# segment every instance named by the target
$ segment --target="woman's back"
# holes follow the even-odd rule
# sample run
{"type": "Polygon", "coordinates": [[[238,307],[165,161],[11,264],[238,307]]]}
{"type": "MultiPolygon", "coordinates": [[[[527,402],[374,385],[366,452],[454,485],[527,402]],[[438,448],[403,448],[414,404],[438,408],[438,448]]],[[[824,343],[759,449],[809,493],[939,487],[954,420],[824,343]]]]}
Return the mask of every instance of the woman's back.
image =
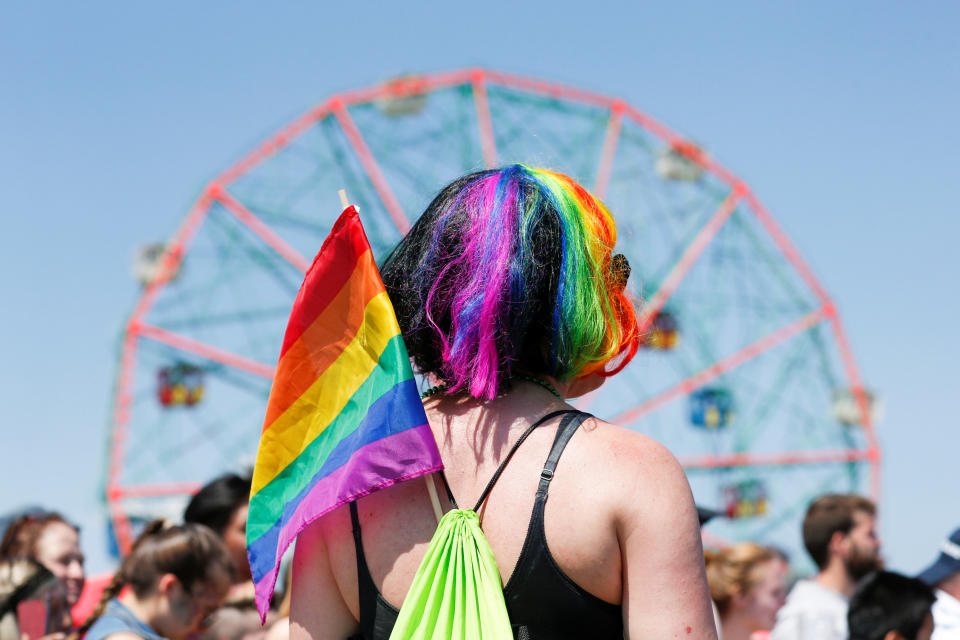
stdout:
{"type": "MultiPolygon", "coordinates": [[[[702,569],[688,559],[701,553],[694,508],[682,472],[670,454],[652,440],[590,417],[576,431],[561,456],[551,480],[543,518],[547,549],[560,573],[574,583],[565,585],[597,617],[607,613],[603,607],[616,608],[628,626],[630,614],[637,616],[638,627],[660,638],[657,628],[691,638],[712,638],[712,618],[703,583],[695,579],[702,569]],[[643,575],[644,579],[625,592],[623,579],[643,575]],[[631,564],[623,562],[625,550],[634,554],[631,564]],[[625,595],[633,600],[623,607],[625,595]]],[[[432,400],[426,408],[447,469],[445,473],[453,495],[461,507],[473,506],[514,442],[536,419],[556,410],[571,408],[535,385],[519,384],[514,392],[480,407],[469,400],[432,400]]],[[[437,526],[426,488],[421,482],[406,482],[368,496],[358,502],[363,554],[374,585],[387,603],[399,609],[437,526]]],[[[562,419],[556,418],[534,430],[507,464],[480,512],[483,530],[493,550],[506,589],[522,588],[522,597],[541,599],[534,584],[524,589],[514,574],[519,559],[532,553],[525,548],[541,473],[562,419]]],[[[341,509],[306,531],[305,548],[324,547],[331,577],[353,622],[363,619],[353,529],[348,509],[341,509]]],[[[332,621],[325,615],[324,627],[332,621]]]]}
{"type": "MultiPolygon", "coordinates": [[[[452,494],[462,508],[472,507],[525,430],[552,411],[573,409],[563,401],[591,390],[622,369],[637,352],[640,336],[634,305],[626,287],[631,268],[623,255],[613,255],[617,225],[605,206],[569,177],[522,164],[466,175],[444,188],[380,268],[415,370],[439,383],[425,404],[452,494]]],[[[695,510],[683,471],[669,453],[650,439],[592,418],[575,431],[553,470],[544,468],[558,429],[556,419],[534,430],[503,469],[480,512],[482,527],[501,571],[510,615],[547,615],[557,626],[574,610],[588,622],[619,615],[629,636],[709,638],[714,634],[695,510]],[[513,580],[518,561],[525,570],[513,580]],[[566,590],[551,591],[559,582],[566,590]]],[[[355,633],[361,621],[370,624],[368,591],[383,596],[373,605],[387,611],[402,604],[436,527],[436,519],[424,482],[413,481],[391,487],[325,517],[300,535],[295,558],[291,629],[295,637],[342,638],[355,633]]],[[[571,625],[539,634],[543,637],[601,637],[571,625]]],[[[385,612],[383,629],[361,629],[367,637],[387,637],[390,625],[385,612]]],[[[620,636],[620,623],[604,633],[620,636]]],[[[535,620],[510,620],[514,624],[531,625],[535,620]]]]}

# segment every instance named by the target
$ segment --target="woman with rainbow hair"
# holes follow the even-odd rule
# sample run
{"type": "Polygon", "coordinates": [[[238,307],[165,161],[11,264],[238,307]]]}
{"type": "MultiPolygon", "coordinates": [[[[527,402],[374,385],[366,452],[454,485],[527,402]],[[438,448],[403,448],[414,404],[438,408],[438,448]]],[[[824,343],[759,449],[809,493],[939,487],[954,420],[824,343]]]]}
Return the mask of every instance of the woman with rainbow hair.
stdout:
{"type": "MultiPolygon", "coordinates": [[[[566,175],[523,165],[467,174],[443,189],[383,264],[381,272],[415,368],[435,385],[424,393],[425,409],[446,468],[437,480],[446,486],[449,506],[475,504],[501,574],[510,622],[517,638],[678,638],[697,640],[716,638],[695,507],[683,469],[664,447],[643,435],[576,411],[565,401],[595,389],[630,362],[640,343],[635,308],[625,288],[630,269],[625,257],[613,254],[617,227],[606,206],[566,175]]],[[[292,640],[338,638],[387,639],[437,525],[429,496],[421,482],[407,482],[376,492],[315,522],[300,534],[295,558],[291,627],[292,640]]]]}

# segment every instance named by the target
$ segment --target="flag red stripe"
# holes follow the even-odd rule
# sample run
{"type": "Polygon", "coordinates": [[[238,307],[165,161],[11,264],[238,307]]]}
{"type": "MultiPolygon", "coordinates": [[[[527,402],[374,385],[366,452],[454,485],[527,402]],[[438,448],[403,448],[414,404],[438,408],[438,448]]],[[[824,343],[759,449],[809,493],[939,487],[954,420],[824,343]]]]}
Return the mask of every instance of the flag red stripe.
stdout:
{"type": "Polygon", "coordinates": [[[371,250],[359,220],[356,208],[351,205],[341,214],[310,267],[293,306],[281,350],[281,359],[287,351],[314,322],[345,285],[353,272],[360,256],[371,250]]]}

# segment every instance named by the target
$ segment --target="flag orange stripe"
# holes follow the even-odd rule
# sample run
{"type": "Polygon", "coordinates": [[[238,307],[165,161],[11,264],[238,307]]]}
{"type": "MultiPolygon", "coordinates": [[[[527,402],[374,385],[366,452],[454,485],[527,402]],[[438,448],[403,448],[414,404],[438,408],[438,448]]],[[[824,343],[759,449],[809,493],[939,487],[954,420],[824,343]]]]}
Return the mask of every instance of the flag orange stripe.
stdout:
{"type": "Polygon", "coordinates": [[[378,294],[384,291],[370,250],[359,256],[354,271],[322,312],[300,335],[288,348],[279,360],[264,423],[264,431],[297,400],[338,357],[353,339],[363,322],[365,310],[369,302],[378,294]]]}

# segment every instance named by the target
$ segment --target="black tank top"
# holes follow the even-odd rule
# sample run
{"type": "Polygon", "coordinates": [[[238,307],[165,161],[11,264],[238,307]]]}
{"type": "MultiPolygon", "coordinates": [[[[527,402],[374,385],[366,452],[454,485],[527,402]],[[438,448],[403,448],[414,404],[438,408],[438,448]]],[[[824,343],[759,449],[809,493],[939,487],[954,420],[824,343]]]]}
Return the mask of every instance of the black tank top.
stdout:
{"type": "MultiPolygon", "coordinates": [[[[623,638],[621,607],[602,600],[584,590],[567,576],[557,564],[548,548],[544,528],[544,511],[550,483],[562,452],[578,427],[590,414],[567,410],[550,413],[526,430],[501,464],[483,493],[475,510],[479,509],[515,451],[527,436],[538,426],[559,415],[566,414],[559,426],[556,437],[542,472],[527,533],[517,564],[504,589],[505,602],[516,639],[523,640],[600,638],[623,638]]],[[[351,501],[350,508],[358,567],[359,601],[361,631],[350,640],[388,640],[400,612],[383,598],[372,579],[364,556],[357,504],[351,501]]],[[[456,506],[448,485],[451,502],[456,506]]]]}

